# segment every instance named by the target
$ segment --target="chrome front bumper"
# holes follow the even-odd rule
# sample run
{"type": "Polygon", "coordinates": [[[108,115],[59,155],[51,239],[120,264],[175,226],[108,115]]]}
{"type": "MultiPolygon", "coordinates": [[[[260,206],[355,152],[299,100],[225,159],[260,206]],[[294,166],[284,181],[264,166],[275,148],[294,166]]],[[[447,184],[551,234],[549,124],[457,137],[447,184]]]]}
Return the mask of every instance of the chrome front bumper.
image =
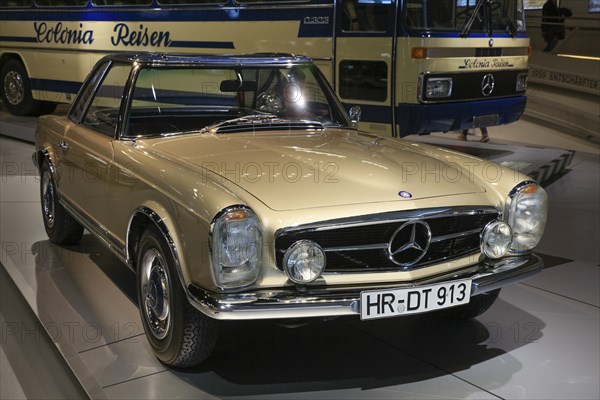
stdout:
{"type": "Polygon", "coordinates": [[[441,275],[418,281],[372,286],[352,287],[306,288],[296,287],[277,289],[268,289],[245,293],[225,294],[208,293],[198,287],[190,285],[187,291],[188,298],[193,306],[206,315],[220,320],[273,319],[311,317],[327,317],[347,315],[356,315],[360,313],[360,292],[367,290],[425,286],[432,284],[462,279],[472,279],[471,297],[522,281],[540,272],[543,268],[543,261],[535,253],[521,257],[510,258],[497,261],[493,264],[481,263],[449,274],[441,275]]]}

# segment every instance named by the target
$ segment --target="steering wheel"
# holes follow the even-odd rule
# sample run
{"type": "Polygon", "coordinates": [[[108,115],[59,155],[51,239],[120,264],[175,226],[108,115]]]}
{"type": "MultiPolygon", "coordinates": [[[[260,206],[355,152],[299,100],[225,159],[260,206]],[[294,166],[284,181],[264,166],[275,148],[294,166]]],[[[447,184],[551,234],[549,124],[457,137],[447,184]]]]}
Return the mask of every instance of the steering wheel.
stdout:
{"type": "Polygon", "coordinates": [[[276,114],[284,110],[284,103],[282,98],[273,91],[262,92],[257,98],[256,103],[256,110],[273,114],[276,114]]]}

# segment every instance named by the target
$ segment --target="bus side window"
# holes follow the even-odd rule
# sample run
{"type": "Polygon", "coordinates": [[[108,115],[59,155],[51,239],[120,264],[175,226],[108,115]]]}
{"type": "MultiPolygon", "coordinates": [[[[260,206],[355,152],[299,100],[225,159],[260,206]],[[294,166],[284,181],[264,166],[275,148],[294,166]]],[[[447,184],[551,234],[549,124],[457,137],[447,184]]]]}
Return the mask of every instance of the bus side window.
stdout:
{"type": "Polygon", "coordinates": [[[0,2],[0,8],[22,7],[28,7],[32,4],[32,0],[6,0],[0,2]]]}
{"type": "Polygon", "coordinates": [[[357,0],[342,0],[342,28],[344,31],[357,32],[384,32],[388,30],[390,26],[390,15],[393,14],[392,9],[392,2],[389,0],[375,0],[371,1],[357,0]]]}
{"type": "Polygon", "coordinates": [[[93,0],[92,3],[97,6],[118,6],[139,5],[148,5],[152,3],[152,0],[93,0]]]}
{"type": "Polygon", "coordinates": [[[383,61],[344,60],[339,64],[340,78],[339,93],[342,98],[346,99],[376,101],[384,102],[387,98],[388,81],[387,77],[388,69],[387,64],[383,61]]]}
{"type": "Polygon", "coordinates": [[[87,0],[36,0],[36,4],[39,6],[45,7],[66,6],[79,7],[83,7],[87,5],[87,0]]]}

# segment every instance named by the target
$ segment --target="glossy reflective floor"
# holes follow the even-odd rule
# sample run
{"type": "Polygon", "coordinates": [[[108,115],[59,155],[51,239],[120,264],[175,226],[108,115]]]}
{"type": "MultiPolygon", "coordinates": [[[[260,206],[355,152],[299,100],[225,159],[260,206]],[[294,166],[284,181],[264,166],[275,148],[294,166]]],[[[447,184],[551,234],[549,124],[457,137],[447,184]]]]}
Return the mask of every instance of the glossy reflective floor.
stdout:
{"type": "MultiPolygon", "coordinates": [[[[470,151],[511,162],[530,161],[536,151],[511,143],[523,137],[543,137],[548,146],[555,137],[560,148],[577,150],[568,170],[546,182],[550,201],[550,215],[545,237],[539,247],[547,268],[532,280],[504,289],[495,305],[481,317],[460,325],[426,315],[366,322],[353,318],[320,321],[291,329],[272,322],[228,323],[222,326],[221,338],[213,356],[200,367],[186,370],[167,369],[153,357],[140,323],[135,297],[134,275],[88,234],[78,246],[59,247],[50,243],[44,233],[39,205],[38,180],[31,161],[32,144],[0,136],[0,220],[2,279],[12,279],[16,290],[2,289],[1,398],[79,397],[83,389],[91,398],[227,398],[288,399],[324,398],[355,399],[510,398],[527,399],[600,398],[600,348],[600,205],[600,165],[599,148],[562,137],[560,133],[522,120],[510,127],[491,130],[494,147],[481,146],[473,135],[467,144],[455,141],[451,135],[413,138],[422,141],[437,141],[442,145],[471,147],[470,151]],[[27,312],[13,312],[18,301],[28,304],[38,321],[28,321],[27,312]],[[31,376],[32,365],[54,373],[31,376]],[[43,341],[57,352],[34,348],[43,341]]],[[[30,133],[31,120],[13,120],[0,126],[0,130],[19,128],[30,133]]],[[[557,149],[539,163],[552,160],[557,149]]]]}

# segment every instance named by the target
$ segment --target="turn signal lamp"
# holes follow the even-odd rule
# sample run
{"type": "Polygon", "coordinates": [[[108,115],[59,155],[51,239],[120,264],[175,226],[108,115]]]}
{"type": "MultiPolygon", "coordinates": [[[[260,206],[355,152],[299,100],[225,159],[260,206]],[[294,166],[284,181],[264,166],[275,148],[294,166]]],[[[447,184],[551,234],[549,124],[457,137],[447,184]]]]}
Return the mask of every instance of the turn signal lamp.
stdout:
{"type": "Polygon", "coordinates": [[[415,59],[423,59],[427,58],[427,48],[421,47],[413,47],[412,50],[412,58],[415,59]]]}

